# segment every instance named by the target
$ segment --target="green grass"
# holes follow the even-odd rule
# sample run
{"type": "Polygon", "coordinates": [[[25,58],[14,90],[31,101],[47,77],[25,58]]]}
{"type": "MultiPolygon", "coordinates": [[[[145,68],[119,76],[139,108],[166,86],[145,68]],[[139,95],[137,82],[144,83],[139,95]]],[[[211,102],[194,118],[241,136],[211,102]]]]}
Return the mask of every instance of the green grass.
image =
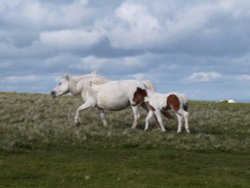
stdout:
{"type": "Polygon", "coordinates": [[[200,152],[194,151],[190,152],[174,149],[156,148],[152,149],[130,148],[112,148],[112,147],[93,144],[89,146],[75,149],[67,148],[56,148],[49,150],[43,150],[27,151],[19,153],[4,153],[1,157],[1,170],[0,174],[2,186],[6,187],[10,186],[15,187],[81,187],[85,186],[92,187],[181,187],[247,187],[249,182],[249,156],[235,153],[209,152],[200,152]]]}
{"type": "Polygon", "coordinates": [[[226,104],[194,101],[190,101],[190,119],[191,135],[183,134],[176,134],[177,120],[165,120],[166,133],[161,133],[151,122],[151,129],[147,132],[143,132],[145,113],[143,113],[137,129],[133,130],[130,126],[132,122],[132,113],[130,109],[119,112],[108,112],[109,127],[104,128],[101,123],[98,112],[94,109],[81,113],[82,126],[76,127],[73,123],[74,112],[81,103],[81,99],[68,96],[53,100],[49,95],[10,93],[0,93],[0,187],[138,187],[250,187],[250,104],[226,104]]]}

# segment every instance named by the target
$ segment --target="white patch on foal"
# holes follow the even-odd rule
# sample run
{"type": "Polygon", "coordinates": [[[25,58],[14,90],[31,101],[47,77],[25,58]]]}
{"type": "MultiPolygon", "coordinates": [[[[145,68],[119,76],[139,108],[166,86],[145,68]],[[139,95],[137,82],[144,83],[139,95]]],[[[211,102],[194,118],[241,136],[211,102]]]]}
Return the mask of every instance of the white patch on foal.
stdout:
{"type": "Polygon", "coordinates": [[[133,102],[136,104],[141,102],[142,100],[148,104],[149,112],[146,118],[145,128],[145,132],[149,127],[149,120],[153,117],[151,116],[155,115],[160,126],[162,131],[166,131],[164,125],[163,127],[163,123],[161,115],[163,114],[164,116],[169,117],[169,115],[168,111],[171,111],[175,113],[177,117],[178,121],[178,127],[177,131],[179,134],[182,130],[182,126],[184,122],[185,128],[187,133],[190,133],[188,122],[188,104],[185,95],[178,93],[174,93],[162,94],[155,92],[147,90],[138,87],[134,95],[133,102]]]}

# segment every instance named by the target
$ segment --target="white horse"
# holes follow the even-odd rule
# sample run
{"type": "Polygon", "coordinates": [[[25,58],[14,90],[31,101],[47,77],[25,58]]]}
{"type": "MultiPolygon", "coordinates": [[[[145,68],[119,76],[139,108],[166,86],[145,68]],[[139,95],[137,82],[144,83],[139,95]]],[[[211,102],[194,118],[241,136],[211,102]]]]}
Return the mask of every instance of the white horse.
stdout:
{"type": "Polygon", "coordinates": [[[70,76],[63,76],[60,81],[58,85],[51,91],[51,96],[55,97],[70,93],[75,96],[80,94],[85,102],[77,109],[74,120],[76,124],[80,124],[79,115],[80,112],[91,107],[95,107],[100,110],[100,115],[103,125],[106,126],[107,122],[105,116],[105,110],[116,111],[122,110],[130,106],[131,106],[133,111],[134,119],[132,126],[133,129],[137,126],[137,122],[140,116],[139,109],[140,105],[146,109],[146,107],[141,103],[136,105],[132,105],[134,94],[138,86],[139,87],[145,89],[150,89],[156,91],[151,81],[147,80],[144,81],[130,80],[110,81],[103,77],[95,74],[89,74],[91,75],[77,76],[78,77],[70,76]]]}
{"type": "Polygon", "coordinates": [[[162,114],[167,117],[169,117],[168,111],[170,110],[174,112],[176,114],[178,121],[178,126],[177,133],[180,133],[182,130],[183,121],[185,124],[185,128],[187,133],[189,134],[190,132],[188,122],[188,104],[187,99],[184,94],[176,93],[172,93],[162,94],[142,88],[138,87],[134,95],[133,102],[135,104],[137,104],[143,101],[146,102],[150,110],[146,118],[145,129],[145,131],[148,130],[149,125],[149,121],[152,117],[154,115],[156,116],[157,120],[161,127],[161,129],[164,133],[166,131],[163,125],[163,123],[161,115],[162,114]]]}

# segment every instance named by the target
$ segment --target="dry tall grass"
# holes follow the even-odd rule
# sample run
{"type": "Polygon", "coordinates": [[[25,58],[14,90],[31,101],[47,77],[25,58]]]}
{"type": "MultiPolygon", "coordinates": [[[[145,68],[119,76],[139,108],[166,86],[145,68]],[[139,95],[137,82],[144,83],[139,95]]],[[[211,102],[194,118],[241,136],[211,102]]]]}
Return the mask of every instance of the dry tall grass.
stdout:
{"type": "Polygon", "coordinates": [[[155,126],[152,121],[151,128],[148,132],[143,132],[145,113],[143,114],[137,129],[131,129],[130,126],[132,122],[132,111],[129,109],[118,112],[107,112],[109,127],[103,127],[97,110],[93,109],[81,113],[81,117],[82,125],[78,127],[74,126],[73,119],[75,111],[81,103],[81,99],[69,96],[53,99],[49,95],[33,94],[7,93],[0,93],[0,149],[11,151],[12,150],[26,148],[30,149],[35,148],[53,146],[57,146],[62,147],[66,145],[77,147],[92,142],[105,142],[110,143],[115,147],[139,147],[143,148],[166,147],[172,147],[182,149],[193,149],[206,150],[215,149],[235,151],[242,150],[249,150],[250,146],[250,104],[219,104],[208,102],[191,102],[190,109],[190,121],[191,135],[187,135],[184,131],[181,135],[176,133],[177,125],[177,120],[165,120],[165,126],[167,129],[167,133],[161,133],[155,126]]]}

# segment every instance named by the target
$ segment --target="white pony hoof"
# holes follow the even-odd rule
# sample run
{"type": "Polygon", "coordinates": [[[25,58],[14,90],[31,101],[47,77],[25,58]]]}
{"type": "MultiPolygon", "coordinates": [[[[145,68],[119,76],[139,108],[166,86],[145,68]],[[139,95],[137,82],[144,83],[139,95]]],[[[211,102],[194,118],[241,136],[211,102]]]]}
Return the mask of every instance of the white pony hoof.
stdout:
{"type": "Polygon", "coordinates": [[[165,128],[163,131],[162,129],[162,132],[166,132],[165,128]]]}
{"type": "Polygon", "coordinates": [[[79,126],[80,125],[80,121],[76,119],[75,120],[74,122],[76,126],[79,126]]]}
{"type": "Polygon", "coordinates": [[[136,128],[136,125],[132,125],[131,128],[134,129],[136,128]]]}

